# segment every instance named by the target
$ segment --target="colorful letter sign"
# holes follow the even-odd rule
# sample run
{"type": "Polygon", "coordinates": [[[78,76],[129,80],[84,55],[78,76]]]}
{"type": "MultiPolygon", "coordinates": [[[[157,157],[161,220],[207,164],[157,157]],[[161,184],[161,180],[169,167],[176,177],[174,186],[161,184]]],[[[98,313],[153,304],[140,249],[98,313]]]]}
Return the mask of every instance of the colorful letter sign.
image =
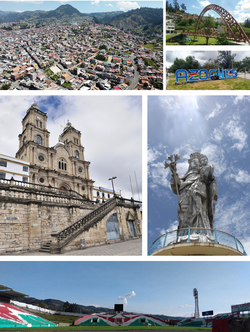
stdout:
{"type": "Polygon", "coordinates": [[[176,77],[176,83],[179,83],[179,79],[183,79],[187,82],[193,82],[211,80],[212,80],[214,76],[217,79],[223,79],[236,78],[238,77],[237,70],[235,69],[224,69],[226,70],[220,69],[210,69],[209,71],[205,69],[199,69],[201,70],[195,69],[190,69],[189,72],[187,70],[183,69],[180,69],[175,72],[176,77]]]}

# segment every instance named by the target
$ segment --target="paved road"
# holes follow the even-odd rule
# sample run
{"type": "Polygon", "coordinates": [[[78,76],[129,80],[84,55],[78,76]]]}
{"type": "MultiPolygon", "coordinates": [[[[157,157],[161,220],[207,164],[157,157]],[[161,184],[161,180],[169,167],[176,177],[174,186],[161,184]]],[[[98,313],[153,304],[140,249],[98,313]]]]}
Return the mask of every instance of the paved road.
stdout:
{"type": "Polygon", "coordinates": [[[250,73],[245,73],[247,74],[243,73],[238,73],[238,77],[241,78],[243,78],[244,80],[244,78],[248,80],[250,80],[250,73]]]}
{"type": "Polygon", "coordinates": [[[134,68],[134,76],[133,80],[127,89],[128,90],[134,90],[139,82],[140,76],[138,71],[137,70],[137,66],[134,61],[135,57],[133,54],[130,58],[132,62],[132,64],[134,68]]]}
{"type": "MultiPolygon", "coordinates": [[[[111,244],[92,247],[80,250],[76,250],[68,251],[58,256],[64,255],[67,256],[142,256],[142,238],[111,244]]],[[[56,256],[48,253],[44,253],[36,251],[37,252],[21,253],[15,255],[22,256],[56,256]]]]}

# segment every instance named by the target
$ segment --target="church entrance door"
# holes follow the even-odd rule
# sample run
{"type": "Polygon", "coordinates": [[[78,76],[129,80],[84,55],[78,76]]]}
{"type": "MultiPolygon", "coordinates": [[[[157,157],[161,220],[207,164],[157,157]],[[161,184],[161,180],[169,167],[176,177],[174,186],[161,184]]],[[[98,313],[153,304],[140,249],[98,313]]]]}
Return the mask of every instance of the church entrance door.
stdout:
{"type": "Polygon", "coordinates": [[[107,240],[109,240],[120,239],[120,235],[118,219],[116,214],[114,214],[109,217],[106,223],[107,240]]]}

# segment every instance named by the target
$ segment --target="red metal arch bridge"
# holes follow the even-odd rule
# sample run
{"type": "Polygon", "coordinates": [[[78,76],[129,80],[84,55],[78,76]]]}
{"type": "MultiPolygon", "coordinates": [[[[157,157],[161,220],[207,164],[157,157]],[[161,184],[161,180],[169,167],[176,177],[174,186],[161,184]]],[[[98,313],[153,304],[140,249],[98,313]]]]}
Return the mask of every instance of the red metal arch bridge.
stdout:
{"type": "Polygon", "coordinates": [[[196,36],[213,37],[217,37],[218,35],[219,34],[208,33],[198,32],[199,25],[204,15],[207,11],[212,10],[219,14],[220,16],[226,24],[229,29],[231,33],[226,38],[231,39],[237,42],[239,42],[250,43],[250,40],[240,25],[236,20],[227,10],[220,6],[215,4],[210,4],[204,8],[199,16],[196,26],[195,33],[184,33],[186,34],[190,34],[196,36]]]}

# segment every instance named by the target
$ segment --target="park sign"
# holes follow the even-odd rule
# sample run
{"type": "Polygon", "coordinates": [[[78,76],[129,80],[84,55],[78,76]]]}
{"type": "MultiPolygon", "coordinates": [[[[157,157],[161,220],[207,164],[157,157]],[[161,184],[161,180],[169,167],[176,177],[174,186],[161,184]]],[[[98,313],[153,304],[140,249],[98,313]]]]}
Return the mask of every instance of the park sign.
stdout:
{"type": "Polygon", "coordinates": [[[222,79],[229,79],[236,78],[238,77],[237,70],[238,69],[209,69],[211,70],[203,69],[189,69],[189,71],[188,71],[184,69],[178,69],[175,74],[176,76],[176,83],[179,83],[180,78],[181,79],[186,81],[184,82],[193,82],[204,81],[222,79]]]}
{"type": "Polygon", "coordinates": [[[245,304],[233,305],[231,307],[231,312],[233,313],[237,312],[250,311],[250,303],[243,303],[245,304]]]}

